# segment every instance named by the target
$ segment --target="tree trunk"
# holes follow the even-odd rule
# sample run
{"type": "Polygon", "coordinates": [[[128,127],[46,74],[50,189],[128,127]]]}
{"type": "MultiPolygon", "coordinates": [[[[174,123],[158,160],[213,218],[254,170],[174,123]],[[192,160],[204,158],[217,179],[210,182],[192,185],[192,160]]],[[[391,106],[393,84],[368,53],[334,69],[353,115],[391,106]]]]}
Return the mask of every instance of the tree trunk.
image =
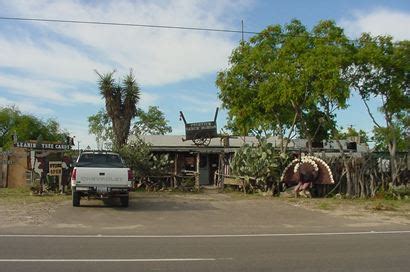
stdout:
{"type": "Polygon", "coordinates": [[[313,141],[311,137],[309,135],[307,138],[307,144],[308,152],[311,156],[313,154],[312,141],[313,141]]]}
{"type": "Polygon", "coordinates": [[[113,118],[112,120],[115,139],[114,144],[115,144],[115,148],[120,148],[126,144],[127,142],[129,132],[130,124],[130,120],[126,120],[121,118],[113,118]]]}
{"type": "Polygon", "coordinates": [[[397,146],[397,142],[395,137],[393,137],[393,139],[389,142],[389,146],[390,159],[391,173],[391,177],[393,185],[397,185],[397,175],[398,173],[396,155],[397,146]]]}
{"type": "Polygon", "coordinates": [[[336,139],[336,143],[337,143],[342,156],[343,166],[346,172],[346,196],[351,197],[353,194],[353,186],[351,173],[350,168],[350,166],[348,162],[342,145],[339,139],[336,139]]]}
{"type": "Polygon", "coordinates": [[[291,128],[289,130],[288,136],[286,140],[286,143],[284,144],[283,143],[284,140],[282,136],[281,143],[283,145],[284,145],[283,147],[283,153],[286,153],[287,151],[287,150],[290,140],[291,137],[295,127],[298,115],[298,113],[296,112],[293,119],[291,128]]]}

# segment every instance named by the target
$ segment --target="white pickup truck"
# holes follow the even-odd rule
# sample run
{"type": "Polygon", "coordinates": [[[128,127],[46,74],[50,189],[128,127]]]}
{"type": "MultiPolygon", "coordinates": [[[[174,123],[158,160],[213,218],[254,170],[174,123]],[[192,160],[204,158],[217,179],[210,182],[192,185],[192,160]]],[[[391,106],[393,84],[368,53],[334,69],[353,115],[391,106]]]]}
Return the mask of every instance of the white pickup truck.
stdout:
{"type": "Polygon", "coordinates": [[[74,165],[74,167],[71,177],[72,198],[73,206],[80,206],[80,201],[81,197],[91,197],[99,199],[114,198],[120,198],[121,206],[127,207],[129,203],[129,192],[133,185],[133,180],[132,171],[124,165],[123,161],[119,154],[111,152],[93,151],[88,151],[81,153],[74,165]]]}

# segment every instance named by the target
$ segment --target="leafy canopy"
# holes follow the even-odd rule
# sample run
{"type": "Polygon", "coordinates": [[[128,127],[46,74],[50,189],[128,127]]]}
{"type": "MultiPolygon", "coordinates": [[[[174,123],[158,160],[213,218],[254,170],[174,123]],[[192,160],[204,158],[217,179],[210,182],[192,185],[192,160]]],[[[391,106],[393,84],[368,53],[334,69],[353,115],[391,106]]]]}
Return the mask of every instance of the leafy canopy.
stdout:
{"type": "Polygon", "coordinates": [[[44,121],[32,115],[23,113],[14,106],[8,107],[0,107],[0,146],[4,149],[9,149],[13,144],[13,135],[16,134],[19,141],[37,140],[52,141],[65,142],[70,134],[66,131],[61,129],[60,125],[56,120],[50,119],[44,121]]]}
{"type": "MultiPolygon", "coordinates": [[[[255,130],[270,130],[274,134],[282,136],[285,129],[293,129],[296,124],[300,134],[313,139],[319,125],[322,129],[328,131],[333,129],[335,125],[335,117],[334,110],[347,107],[346,102],[350,94],[349,85],[345,72],[351,61],[351,49],[342,29],[338,27],[331,21],[322,21],[309,32],[299,20],[294,20],[285,26],[277,25],[269,26],[259,34],[251,38],[249,42],[243,42],[232,52],[229,68],[218,73],[216,84],[220,90],[219,95],[224,108],[228,109],[228,122],[233,131],[246,135],[255,130]],[[315,113],[322,112],[325,118],[313,128],[306,121],[311,112],[315,113]]],[[[323,137],[328,137],[329,132],[319,134],[323,137]]]]}
{"type": "Polygon", "coordinates": [[[149,106],[147,113],[144,110],[140,109],[137,110],[137,118],[133,126],[133,134],[138,135],[163,135],[167,133],[172,133],[172,128],[168,125],[168,121],[167,121],[163,112],[159,110],[159,107],[155,106],[149,106]]]}
{"type": "Polygon", "coordinates": [[[352,87],[359,93],[369,114],[373,121],[374,125],[375,147],[379,150],[389,150],[393,163],[396,150],[409,150],[409,138],[408,131],[410,107],[410,41],[405,41],[393,42],[392,37],[388,36],[378,36],[374,37],[369,34],[365,33],[359,39],[355,49],[354,65],[351,66],[350,73],[352,87]],[[379,98],[383,105],[378,109],[384,116],[385,123],[377,122],[373,115],[374,115],[368,104],[370,98],[379,98]]]}

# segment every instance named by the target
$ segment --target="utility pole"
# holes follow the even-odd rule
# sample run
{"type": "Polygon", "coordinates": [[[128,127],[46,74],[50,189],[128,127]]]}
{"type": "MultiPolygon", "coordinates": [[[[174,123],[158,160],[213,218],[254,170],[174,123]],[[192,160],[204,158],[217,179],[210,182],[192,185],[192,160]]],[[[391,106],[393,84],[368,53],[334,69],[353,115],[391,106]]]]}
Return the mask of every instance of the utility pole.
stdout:
{"type": "Polygon", "coordinates": [[[244,24],[242,19],[241,22],[241,30],[242,40],[242,44],[244,41],[244,24]]]}

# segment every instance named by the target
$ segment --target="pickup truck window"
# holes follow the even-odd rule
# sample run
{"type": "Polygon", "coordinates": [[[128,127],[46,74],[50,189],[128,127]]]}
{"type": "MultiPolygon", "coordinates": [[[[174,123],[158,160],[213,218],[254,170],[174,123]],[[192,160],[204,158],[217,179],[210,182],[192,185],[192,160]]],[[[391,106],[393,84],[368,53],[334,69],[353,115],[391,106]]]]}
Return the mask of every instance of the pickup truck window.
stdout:
{"type": "Polygon", "coordinates": [[[81,155],[76,165],[76,166],[81,167],[105,167],[120,168],[124,167],[124,165],[121,159],[118,155],[114,154],[99,154],[87,153],[81,155]]]}

